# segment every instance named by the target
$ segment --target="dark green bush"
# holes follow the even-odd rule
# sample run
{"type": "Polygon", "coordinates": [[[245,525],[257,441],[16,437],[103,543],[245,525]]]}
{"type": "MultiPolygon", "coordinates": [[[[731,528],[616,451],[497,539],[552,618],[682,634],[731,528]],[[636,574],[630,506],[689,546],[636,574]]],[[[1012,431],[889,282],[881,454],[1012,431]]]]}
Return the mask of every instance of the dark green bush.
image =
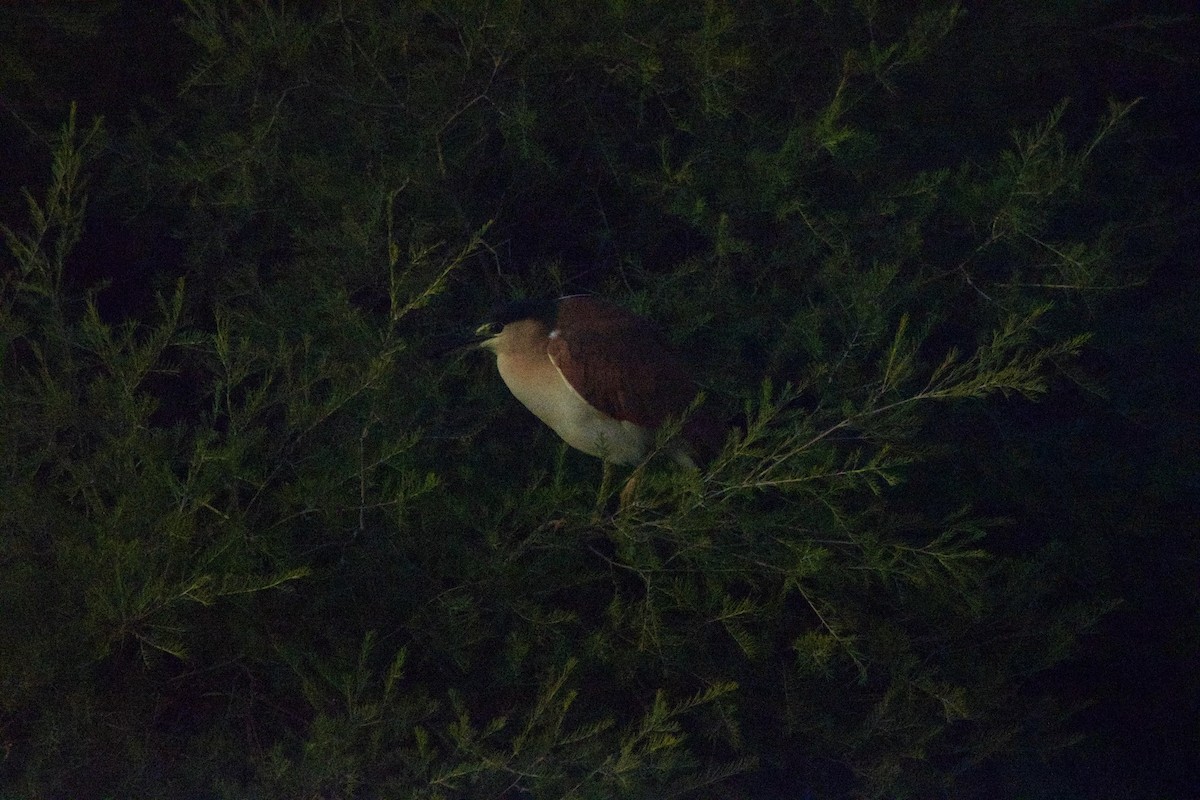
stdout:
{"type": "Polygon", "coordinates": [[[1011,109],[985,103],[990,78],[967,94],[955,66],[999,56],[972,45],[973,23],[955,2],[886,10],[874,3],[233,3],[190,0],[178,19],[191,44],[180,92],[151,124],[83,123],[72,110],[51,150],[50,179],[6,225],[0,340],[0,786],[7,797],[136,797],[930,797],[998,754],[1046,752],[1061,743],[1069,710],[1039,682],[1111,605],[1090,586],[1065,584],[1071,551],[988,509],[1019,468],[982,487],[967,476],[981,456],[951,434],[1020,408],[1073,375],[1099,298],[1139,279],[1128,255],[1137,242],[1128,201],[1104,182],[1125,180],[1122,132],[1134,102],[1079,109],[1054,96],[1011,109]],[[710,412],[732,421],[725,451],[701,473],[681,473],[657,459],[608,483],[595,462],[563,447],[506,395],[483,357],[440,357],[447,334],[469,327],[498,296],[598,290],[663,321],[693,356],[710,412]],[[158,265],[136,312],[102,283],[80,287],[89,175],[101,175],[112,208],[132,209],[139,234],[180,242],[176,260],[158,265]]]}

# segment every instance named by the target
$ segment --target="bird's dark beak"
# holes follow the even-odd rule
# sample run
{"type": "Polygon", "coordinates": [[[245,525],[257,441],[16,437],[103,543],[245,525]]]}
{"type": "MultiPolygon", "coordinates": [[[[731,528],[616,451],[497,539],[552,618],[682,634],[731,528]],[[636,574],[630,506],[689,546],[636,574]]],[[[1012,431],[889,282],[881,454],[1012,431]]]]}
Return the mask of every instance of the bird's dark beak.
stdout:
{"type": "Polygon", "coordinates": [[[481,342],[493,337],[500,332],[501,326],[490,322],[481,325],[474,331],[474,335],[481,342]]]}
{"type": "Polygon", "coordinates": [[[460,334],[445,337],[435,350],[435,354],[439,357],[456,357],[472,350],[477,349],[496,334],[495,326],[489,323],[479,326],[472,334],[460,334]]]}

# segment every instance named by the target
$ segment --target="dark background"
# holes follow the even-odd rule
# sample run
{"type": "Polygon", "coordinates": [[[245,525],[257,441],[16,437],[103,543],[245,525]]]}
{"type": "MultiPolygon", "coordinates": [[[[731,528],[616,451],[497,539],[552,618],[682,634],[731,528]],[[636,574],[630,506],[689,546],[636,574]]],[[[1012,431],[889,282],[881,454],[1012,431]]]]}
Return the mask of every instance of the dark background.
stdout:
{"type": "MultiPolygon", "coordinates": [[[[1020,521],[994,547],[1016,553],[1057,542],[1065,549],[1060,588],[1117,601],[1070,658],[1036,677],[1036,686],[1075,708],[1062,749],[1019,748],[984,761],[961,779],[956,798],[1200,798],[1200,546],[1196,531],[1200,515],[1200,364],[1197,191],[1200,173],[1200,22],[1188,4],[972,3],[934,57],[903,73],[868,111],[876,130],[894,130],[906,162],[929,168],[973,163],[1006,144],[1010,129],[1037,124],[1062,98],[1070,98],[1066,126],[1090,127],[1111,99],[1141,99],[1122,133],[1117,164],[1075,220],[1145,213],[1120,254],[1122,288],[1086,296],[1087,328],[1095,335],[1078,359],[1085,381],[1058,374],[1041,400],[999,399],[980,413],[948,411],[923,432],[931,446],[972,454],[913,468],[910,487],[952,493],[982,514],[1020,521]]],[[[172,194],[152,162],[171,150],[173,140],[202,141],[205,112],[180,90],[204,58],[178,23],[188,11],[176,4],[104,3],[5,3],[0,9],[0,220],[15,228],[26,212],[21,188],[44,185],[51,138],[75,102],[81,129],[94,116],[104,117],[108,136],[94,167],[85,227],[65,278],[65,293],[79,297],[98,284],[100,312],[112,324],[152,314],[156,295],[183,275],[202,297],[223,275],[221,263],[196,263],[205,220],[191,213],[186,190],[172,194]]],[[[457,213],[476,221],[470,203],[500,210],[491,252],[513,283],[548,290],[537,276],[548,262],[567,264],[566,289],[603,289],[613,284],[623,253],[637,249],[652,272],[705,250],[708,242],[685,227],[624,242],[617,233],[635,226],[639,210],[610,203],[603,221],[566,189],[555,197],[553,179],[524,196],[522,175],[505,174],[483,144],[475,156],[484,160],[460,195],[457,213]]],[[[449,289],[453,301],[424,318],[435,333],[466,325],[484,313],[487,299],[512,287],[474,277],[449,289]]],[[[251,218],[229,235],[228,250],[284,260],[292,246],[251,218]]],[[[597,152],[559,153],[558,167],[574,176],[600,174],[597,152]]],[[[6,708],[4,769],[16,768],[23,713],[6,708]]],[[[166,389],[161,413],[179,420],[192,413],[185,386],[166,389]]],[[[563,111],[562,130],[585,124],[570,114],[569,84],[547,90],[563,111]]],[[[18,775],[0,770],[0,797],[25,797],[18,775]]],[[[774,234],[765,220],[760,231],[747,222],[740,234],[756,243],[774,234]]],[[[793,88],[799,98],[822,91],[815,77],[793,88]]],[[[748,338],[744,351],[754,363],[764,346],[748,338]]],[[[324,125],[313,108],[313,136],[324,125]]],[[[814,36],[814,61],[826,55],[814,36]]]]}

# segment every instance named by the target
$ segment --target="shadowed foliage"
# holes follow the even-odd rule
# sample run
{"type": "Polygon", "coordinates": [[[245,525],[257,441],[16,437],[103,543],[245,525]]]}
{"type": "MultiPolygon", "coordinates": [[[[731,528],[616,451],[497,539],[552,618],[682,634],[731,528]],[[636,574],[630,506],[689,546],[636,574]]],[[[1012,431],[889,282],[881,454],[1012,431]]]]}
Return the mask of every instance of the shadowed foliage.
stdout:
{"type": "Polygon", "coordinates": [[[1168,712],[1195,705],[1195,562],[1196,417],[1194,278],[1196,161],[1191,151],[1195,15],[1142,15],[1119,3],[967,5],[951,2],[333,2],[317,4],[193,0],[148,11],[126,3],[0,9],[0,93],[4,96],[0,342],[0,797],[743,798],[1174,796],[1185,791],[1188,727],[1168,712]],[[722,451],[697,472],[675,469],[665,446],[688,420],[672,420],[648,461],[602,482],[599,462],[568,449],[507,395],[486,358],[441,353],[499,300],[594,291],[659,322],[696,371],[706,417],[729,421],[722,451]],[[1117,774],[1117,734],[1142,705],[1161,712],[1173,744],[1123,743],[1142,765],[1117,774]],[[1164,693],[1126,694],[1150,677],[1120,639],[1137,630],[1164,693]]]}

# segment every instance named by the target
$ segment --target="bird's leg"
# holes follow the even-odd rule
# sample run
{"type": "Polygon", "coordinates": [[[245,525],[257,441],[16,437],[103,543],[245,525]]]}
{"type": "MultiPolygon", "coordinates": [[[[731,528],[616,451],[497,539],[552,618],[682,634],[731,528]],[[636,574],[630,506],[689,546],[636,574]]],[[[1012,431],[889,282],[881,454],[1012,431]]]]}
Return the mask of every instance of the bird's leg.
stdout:
{"type": "Polygon", "coordinates": [[[602,462],[603,466],[602,480],[597,493],[596,502],[593,514],[596,519],[602,518],[603,514],[611,489],[613,469],[613,465],[606,460],[602,462]]]}
{"type": "Polygon", "coordinates": [[[626,481],[620,492],[619,497],[618,511],[623,511],[632,501],[636,491],[644,467],[644,463],[638,466],[626,481]]]}

